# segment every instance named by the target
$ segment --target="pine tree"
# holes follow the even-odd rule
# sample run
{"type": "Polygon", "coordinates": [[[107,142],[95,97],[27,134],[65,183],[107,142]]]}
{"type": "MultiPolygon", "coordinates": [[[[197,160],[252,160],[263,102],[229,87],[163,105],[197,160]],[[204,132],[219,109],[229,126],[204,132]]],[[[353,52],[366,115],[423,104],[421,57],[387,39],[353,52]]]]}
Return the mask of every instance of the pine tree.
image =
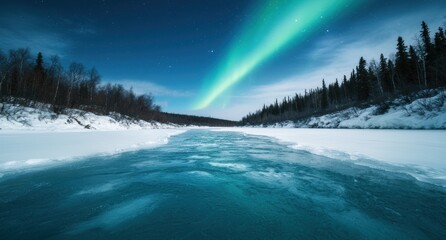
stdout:
{"type": "Polygon", "coordinates": [[[421,88],[421,68],[420,66],[418,57],[415,50],[411,45],[409,48],[409,80],[409,84],[413,86],[418,85],[419,88],[421,88]]]}
{"type": "Polygon", "coordinates": [[[391,93],[394,91],[391,79],[390,77],[390,73],[388,65],[385,58],[383,54],[381,54],[380,57],[380,72],[382,83],[383,91],[386,93],[391,93]]]}
{"type": "Polygon", "coordinates": [[[349,98],[351,97],[349,97],[347,78],[345,74],[343,77],[343,81],[342,86],[344,95],[343,99],[344,97],[345,101],[349,102],[349,98]]]}
{"type": "Polygon", "coordinates": [[[433,49],[431,40],[430,36],[430,32],[426,22],[423,21],[421,25],[422,29],[420,33],[425,54],[426,54],[426,58],[428,61],[428,63],[431,59],[433,54],[433,49]]]}
{"type": "Polygon", "coordinates": [[[32,84],[32,92],[33,90],[32,97],[34,99],[39,99],[44,98],[45,92],[44,80],[45,78],[45,71],[44,67],[43,56],[41,52],[39,52],[37,56],[36,61],[34,68],[34,76],[32,84]]]}
{"type": "Polygon", "coordinates": [[[429,84],[430,81],[432,85],[433,72],[432,74],[432,70],[433,57],[433,48],[430,36],[430,32],[428,27],[426,23],[423,21],[421,25],[422,28],[420,32],[420,35],[422,43],[422,48],[424,55],[425,56],[420,56],[424,59],[425,63],[425,70],[424,68],[425,74],[425,81],[429,84]]]}
{"type": "Polygon", "coordinates": [[[443,28],[440,27],[435,35],[434,44],[434,50],[435,58],[433,62],[433,66],[436,73],[436,77],[438,77],[440,82],[444,85],[446,84],[446,39],[445,34],[443,28]]]}
{"type": "Polygon", "coordinates": [[[446,39],[445,34],[443,28],[440,27],[435,35],[434,44],[435,48],[435,52],[437,56],[440,55],[445,54],[446,50],[446,39]]]}
{"type": "Polygon", "coordinates": [[[322,109],[326,109],[328,106],[328,98],[326,85],[324,79],[322,82],[322,92],[321,107],[322,109]]]}
{"type": "Polygon", "coordinates": [[[334,89],[335,103],[336,105],[339,104],[341,96],[341,92],[339,82],[338,84],[338,80],[337,78],[334,84],[334,89]]]}
{"type": "Polygon", "coordinates": [[[366,68],[367,63],[366,62],[363,57],[361,57],[357,69],[357,78],[358,96],[358,100],[363,101],[368,100],[370,96],[370,89],[368,72],[366,68]]]}
{"type": "Polygon", "coordinates": [[[402,37],[400,36],[397,41],[397,45],[396,62],[396,71],[399,81],[399,83],[403,86],[408,83],[408,70],[409,68],[407,48],[402,37]]]}

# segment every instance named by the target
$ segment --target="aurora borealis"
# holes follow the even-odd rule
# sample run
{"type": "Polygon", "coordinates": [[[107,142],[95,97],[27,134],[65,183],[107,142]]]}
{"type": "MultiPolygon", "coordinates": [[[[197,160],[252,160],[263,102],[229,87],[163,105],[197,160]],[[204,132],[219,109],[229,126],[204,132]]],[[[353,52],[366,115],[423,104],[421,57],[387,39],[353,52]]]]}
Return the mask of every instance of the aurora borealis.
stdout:
{"type": "Polygon", "coordinates": [[[322,18],[332,15],[353,2],[350,0],[324,0],[314,1],[310,0],[302,1],[297,0],[293,1],[279,1],[275,0],[266,2],[248,23],[244,27],[240,38],[234,40],[233,47],[229,50],[228,54],[218,67],[215,75],[207,81],[211,81],[211,85],[204,95],[195,106],[196,109],[202,109],[207,107],[213,102],[226,90],[243,79],[246,75],[289,45],[297,42],[311,33],[313,27],[318,24],[322,18]]]}

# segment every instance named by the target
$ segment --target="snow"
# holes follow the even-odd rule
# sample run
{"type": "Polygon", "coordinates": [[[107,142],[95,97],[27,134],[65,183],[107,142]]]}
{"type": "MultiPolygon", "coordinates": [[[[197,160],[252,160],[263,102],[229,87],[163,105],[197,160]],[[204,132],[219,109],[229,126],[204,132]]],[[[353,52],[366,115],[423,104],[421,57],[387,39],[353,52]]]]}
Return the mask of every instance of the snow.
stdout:
{"type": "Polygon", "coordinates": [[[291,128],[295,127],[314,128],[350,128],[373,129],[446,129],[446,90],[423,90],[415,96],[415,100],[411,100],[410,97],[402,97],[382,105],[374,105],[367,108],[361,109],[354,107],[338,112],[317,117],[312,117],[306,120],[295,122],[287,121],[266,126],[272,128],[291,128]]]}
{"type": "Polygon", "coordinates": [[[75,160],[85,156],[98,155],[106,155],[156,146],[167,143],[170,136],[183,133],[187,129],[146,129],[144,130],[99,131],[59,132],[42,132],[36,131],[32,132],[16,131],[0,131],[0,145],[3,149],[0,152],[0,173],[9,171],[27,169],[58,164],[63,162],[75,160]]]}
{"type": "Polygon", "coordinates": [[[107,131],[114,130],[130,130],[168,128],[175,128],[180,126],[173,124],[162,124],[154,121],[150,122],[133,119],[118,113],[111,113],[106,116],[80,110],[76,109],[67,109],[59,114],[54,113],[49,106],[40,104],[37,108],[26,107],[16,104],[4,103],[0,103],[0,130],[12,130],[35,131],[72,131],[95,130],[107,131]]]}
{"type": "Polygon", "coordinates": [[[446,131],[442,130],[392,130],[370,129],[328,129],[284,128],[218,128],[213,131],[232,131],[252,135],[271,137],[296,149],[303,150],[316,154],[336,159],[353,161],[359,164],[365,164],[374,167],[389,169],[387,165],[403,167],[410,167],[410,171],[404,168],[404,172],[411,174],[419,179],[428,178],[440,180],[446,183],[446,131]]]}
{"type": "Polygon", "coordinates": [[[75,109],[68,109],[59,114],[54,113],[48,105],[40,105],[35,108],[5,103],[0,103],[0,144],[1,148],[0,155],[0,178],[5,172],[35,169],[39,167],[47,167],[93,155],[107,155],[161,145],[167,143],[170,136],[180,134],[188,130],[173,124],[164,124],[133,119],[113,112],[108,116],[103,116],[75,109]]]}

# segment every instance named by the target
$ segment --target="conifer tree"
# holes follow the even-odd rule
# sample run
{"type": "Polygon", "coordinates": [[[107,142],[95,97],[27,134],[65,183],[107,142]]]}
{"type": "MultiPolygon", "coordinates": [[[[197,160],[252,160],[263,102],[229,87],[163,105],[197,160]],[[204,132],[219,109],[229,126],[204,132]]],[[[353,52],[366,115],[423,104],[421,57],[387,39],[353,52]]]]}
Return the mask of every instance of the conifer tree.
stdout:
{"type": "Polygon", "coordinates": [[[338,79],[336,79],[334,86],[334,90],[335,104],[339,104],[341,96],[341,92],[339,82],[338,84],[338,79]]]}
{"type": "Polygon", "coordinates": [[[392,83],[390,76],[390,73],[388,65],[385,58],[383,54],[381,54],[380,57],[380,62],[379,67],[381,78],[383,90],[386,93],[391,93],[394,91],[392,83]]]}
{"type": "Polygon", "coordinates": [[[422,57],[424,61],[425,67],[424,72],[425,70],[425,80],[428,84],[432,84],[432,78],[433,76],[431,66],[432,66],[433,58],[433,48],[430,36],[430,32],[426,22],[423,21],[421,25],[422,28],[420,32],[421,42],[422,40],[422,48],[424,56],[420,56],[422,57]]]}
{"type": "Polygon", "coordinates": [[[419,88],[421,88],[421,66],[420,66],[418,57],[415,50],[411,45],[409,48],[409,63],[408,74],[409,78],[408,79],[409,84],[413,86],[418,85],[419,88]]]}
{"type": "Polygon", "coordinates": [[[409,68],[407,48],[402,37],[400,36],[397,41],[397,50],[395,64],[397,76],[399,80],[400,85],[404,86],[404,85],[408,83],[408,70],[409,68]]]}
{"type": "Polygon", "coordinates": [[[39,52],[37,56],[36,61],[34,68],[34,76],[32,85],[32,89],[33,93],[32,96],[33,99],[44,97],[45,93],[44,83],[45,73],[44,65],[43,60],[43,56],[41,52],[39,52]]]}
{"type": "Polygon", "coordinates": [[[326,85],[324,79],[322,81],[322,92],[321,107],[322,109],[326,109],[328,106],[328,98],[326,85]]]}
{"type": "Polygon", "coordinates": [[[428,27],[425,21],[423,21],[421,25],[422,29],[420,33],[425,54],[426,54],[426,58],[428,61],[428,63],[431,59],[433,54],[433,48],[430,36],[430,32],[428,27]]]}
{"type": "Polygon", "coordinates": [[[357,78],[358,100],[363,101],[368,100],[370,96],[370,92],[369,79],[368,72],[366,68],[366,62],[363,57],[361,57],[357,69],[357,78]]]}

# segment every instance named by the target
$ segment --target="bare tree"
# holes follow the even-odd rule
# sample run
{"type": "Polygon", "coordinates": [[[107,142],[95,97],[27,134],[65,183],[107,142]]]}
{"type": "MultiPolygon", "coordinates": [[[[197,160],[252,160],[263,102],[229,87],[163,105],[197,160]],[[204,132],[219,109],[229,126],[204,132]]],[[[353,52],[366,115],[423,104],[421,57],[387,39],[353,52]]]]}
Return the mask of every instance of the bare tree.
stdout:
{"type": "Polygon", "coordinates": [[[58,95],[60,84],[62,80],[63,76],[63,69],[60,59],[57,55],[54,55],[50,57],[50,61],[51,63],[49,69],[49,74],[51,78],[56,81],[56,84],[53,97],[52,100],[52,102],[53,106],[56,102],[57,97],[58,95]]]}
{"type": "Polygon", "coordinates": [[[71,98],[72,92],[74,87],[81,82],[84,77],[85,74],[84,67],[81,63],[76,63],[74,62],[70,64],[67,74],[69,86],[67,96],[67,106],[71,106],[71,98]]]}
{"type": "Polygon", "coordinates": [[[424,47],[423,43],[419,36],[415,36],[415,38],[416,43],[415,50],[421,62],[421,70],[422,74],[419,75],[422,77],[422,81],[424,82],[424,86],[427,87],[427,74],[426,63],[427,59],[426,58],[427,54],[424,47]]]}
{"type": "Polygon", "coordinates": [[[89,95],[90,105],[93,101],[93,95],[95,94],[97,85],[101,82],[100,81],[101,78],[96,68],[93,68],[89,70],[87,74],[88,74],[87,84],[89,89],[89,95]]]}
{"type": "Polygon", "coordinates": [[[9,55],[11,66],[16,72],[17,70],[17,79],[12,79],[12,81],[16,80],[18,82],[14,83],[11,83],[11,85],[16,85],[16,89],[11,89],[11,93],[12,95],[12,90],[17,90],[16,94],[18,95],[20,94],[19,90],[22,89],[21,93],[23,97],[26,97],[26,89],[27,85],[25,81],[24,75],[26,70],[30,67],[30,61],[31,57],[30,52],[28,48],[20,48],[16,50],[11,50],[9,51],[9,55]]]}

